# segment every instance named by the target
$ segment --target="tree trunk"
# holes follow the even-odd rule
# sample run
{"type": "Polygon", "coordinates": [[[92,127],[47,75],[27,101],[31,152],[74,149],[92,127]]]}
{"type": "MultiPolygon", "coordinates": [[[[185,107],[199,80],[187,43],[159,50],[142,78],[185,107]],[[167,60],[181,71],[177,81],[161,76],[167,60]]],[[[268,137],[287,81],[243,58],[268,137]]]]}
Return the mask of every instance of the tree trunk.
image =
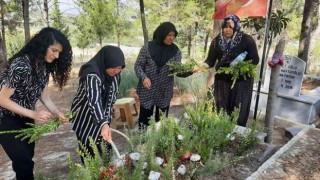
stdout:
{"type": "MultiPolygon", "coordinates": [[[[319,3],[317,6],[316,14],[313,16],[318,17],[318,18],[317,22],[313,25],[311,36],[312,37],[319,37],[320,33],[320,17],[319,19],[320,12],[319,3]]],[[[309,52],[313,52],[313,50],[314,50],[317,38],[311,38],[310,46],[309,51],[309,52]]],[[[309,62],[306,66],[306,72],[310,72],[309,69],[310,71],[310,66],[312,62],[309,62]]]]}
{"type": "Polygon", "coordinates": [[[30,34],[29,19],[29,0],[22,0],[23,17],[24,23],[25,40],[26,44],[28,42],[30,38],[30,34]]]}
{"type": "Polygon", "coordinates": [[[0,75],[1,75],[3,71],[6,64],[6,54],[4,50],[4,43],[0,34],[0,75]]]}
{"type": "Polygon", "coordinates": [[[196,50],[197,44],[197,36],[198,32],[197,34],[199,27],[199,23],[197,22],[195,22],[195,32],[193,42],[194,42],[193,45],[193,50],[192,57],[195,57],[197,49],[196,50]]]}
{"type": "MultiPolygon", "coordinates": [[[[207,87],[209,88],[213,85],[214,81],[214,77],[215,73],[216,72],[214,68],[211,68],[209,71],[207,79],[207,87]]],[[[216,32],[213,37],[216,37],[221,30],[221,26],[219,22],[218,21],[214,21],[213,28],[213,32],[216,32]]]]}
{"type": "Polygon", "coordinates": [[[187,35],[188,42],[187,49],[187,53],[189,57],[191,56],[191,52],[192,42],[192,34],[191,30],[192,32],[191,28],[189,28],[188,37],[187,35]]]}
{"type": "Polygon", "coordinates": [[[311,39],[312,25],[312,19],[316,13],[317,8],[318,6],[319,0],[305,0],[303,15],[303,17],[301,27],[301,33],[299,42],[298,57],[305,61],[308,66],[308,59],[310,43],[311,39]]]}
{"type": "Polygon", "coordinates": [[[49,19],[48,4],[48,0],[44,0],[44,8],[45,18],[45,22],[47,25],[47,27],[51,26],[49,24],[49,19]]]}
{"type": "MultiPolygon", "coordinates": [[[[120,43],[121,33],[120,35],[121,31],[119,29],[121,28],[119,24],[119,22],[117,22],[117,27],[118,31],[116,33],[117,41],[117,45],[120,49],[120,43]]],[[[119,19],[120,16],[120,12],[119,14],[120,9],[119,4],[119,0],[117,0],[116,3],[116,9],[117,7],[116,15],[119,19]]]]}
{"type": "MultiPolygon", "coordinates": [[[[267,143],[271,143],[273,139],[273,132],[274,124],[275,110],[277,110],[278,109],[277,104],[277,97],[278,83],[278,79],[280,71],[280,66],[278,63],[275,67],[271,68],[270,80],[268,97],[266,111],[265,122],[267,129],[267,135],[265,139],[266,144],[267,143]]],[[[273,57],[278,56],[282,56],[283,54],[284,49],[286,40],[286,36],[284,35],[283,35],[278,43],[275,48],[275,51],[273,57]]]]}
{"type": "Polygon", "coordinates": [[[206,34],[205,39],[205,40],[204,44],[205,42],[204,46],[203,53],[203,59],[206,55],[208,42],[209,42],[209,37],[210,33],[209,30],[206,34]]]}
{"type": "Polygon", "coordinates": [[[148,42],[148,33],[146,25],[145,15],[144,6],[144,1],[142,0],[140,0],[140,6],[141,20],[143,32],[144,40],[144,42],[145,46],[148,42]]]}
{"type": "MultiPolygon", "coordinates": [[[[5,64],[5,63],[7,60],[6,55],[7,57],[6,51],[7,53],[6,46],[6,42],[5,27],[4,23],[5,19],[4,20],[5,12],[4,8],[5,6],[5,2],[1,0],[0,4],[1,22],[1,32],[0,36],[1,42],[0,41],[2,49],[0,51],[1,55],[0,53],[1,60],[0,58],[0,64],[5,64]]],[[[1,66],[0,68],[0,73],[1,71],[1,66]]]]}

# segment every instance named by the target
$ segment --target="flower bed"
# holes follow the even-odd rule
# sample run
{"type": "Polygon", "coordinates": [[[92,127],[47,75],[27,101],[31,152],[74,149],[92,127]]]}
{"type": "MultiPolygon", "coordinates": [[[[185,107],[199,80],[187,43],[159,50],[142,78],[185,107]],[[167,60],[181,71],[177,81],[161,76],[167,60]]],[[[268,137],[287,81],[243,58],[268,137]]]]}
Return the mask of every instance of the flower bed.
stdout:
{"type": "Polygon", "coordinates": [[[76,179],[80,177],[86,177],[80,179],[191,179],[217,172],[240,161],[242,155],[256,143],[254,127],[251,132],[244,136],[239,136],[233,131],[236,125],[235,120],[238,116],[238,109],[230,117],[223,111],[220,112],[212,111],[212,103],[208,101],[203,102],[199,102],[194,106],[187,106],[185,116],[179,119],[171,117],[166,118],[162,117],[160,122],[156,123],[153,119],[150,126],[145,131],[129,130],[126,133],[130,140],[133,146],[121,157],[110,161],[99,156],[92,158],[85,158],[85,165],[74,164],[69,160],[70,172],[70,179],[76,179]],[[229,147],[233,147],[234,153],[224,151],[229,147]]]}

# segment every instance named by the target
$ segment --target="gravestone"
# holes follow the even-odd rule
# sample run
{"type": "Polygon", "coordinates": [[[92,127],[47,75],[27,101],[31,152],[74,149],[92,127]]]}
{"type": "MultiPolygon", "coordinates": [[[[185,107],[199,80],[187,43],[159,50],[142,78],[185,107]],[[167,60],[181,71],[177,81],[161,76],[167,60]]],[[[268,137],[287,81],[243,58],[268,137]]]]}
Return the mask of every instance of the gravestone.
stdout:
{"type": "MultiPolygon", "coordinates": [[[[300,96],[300,92],[302,84],[304,72],[306,64],[303,60],[297,57],[292,56],[288,55],[284,55],[284,65],[280,68],[280,72],[278,80],[278,94],[282,94],[288,96],[300,96]]],[[[267,68],[265,75],[265,78],[263,86],[263,89],[268,92],[270,80],[271,69],[268,65],[267,68]]]]}
{"type": "MultiPolygon", "coordinates": [[[[284,58],[284,66],[280,68],[279,78],[278,76],[277,98],[275,104],[278,107],[275,112],[275,116],[290,120],[297,121],[304,124],[309,124],[313,123],[320,114],[320,87],[309,92],[302,95],[300,94],[306,63],[302,60],[296,57],[285,55],[284,58]]],[[[271,68],[267,67],[264,83],[261,89],[260,94],[260,98],[258,104],[259,111],[265,114],[268,101],[268,95],[270,80],[271,68]]],[[[251,107],[255,107],[254,103],[255,101],[251,102],[251,107]]],[[[255,92],[252,97],[255,100],[255,92]]]]}

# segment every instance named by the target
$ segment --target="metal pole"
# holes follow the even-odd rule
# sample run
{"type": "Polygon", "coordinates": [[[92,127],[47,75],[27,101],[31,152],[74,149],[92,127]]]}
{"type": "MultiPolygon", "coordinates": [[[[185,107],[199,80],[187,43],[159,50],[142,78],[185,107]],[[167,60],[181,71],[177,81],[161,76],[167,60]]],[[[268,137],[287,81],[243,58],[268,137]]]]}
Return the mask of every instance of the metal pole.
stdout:
{"type": "Polygon", "coordinates": [[[261,63],[260,74],[258,84],[257,94],[255,106],[254,113],[254,120],[256,120],[257,116],[257,115],[259,100],[261,86],[261,82],[263,74],[264,65],[266,57],[266,52],[267,46],[269,35],[270,19],[272,7],[272,0],[269,0],[268,5],[268,9],[266,19],[266,27],[265,32],[264,43],[262,59],[261,63]]]}

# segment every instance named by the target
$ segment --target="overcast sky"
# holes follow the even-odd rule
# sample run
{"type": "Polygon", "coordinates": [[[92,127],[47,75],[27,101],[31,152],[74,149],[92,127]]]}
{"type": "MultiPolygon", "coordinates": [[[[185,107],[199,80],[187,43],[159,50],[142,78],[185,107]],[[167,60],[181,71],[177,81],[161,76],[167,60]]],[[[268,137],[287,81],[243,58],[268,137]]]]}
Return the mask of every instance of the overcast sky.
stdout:
{"type": "Polygon", "coordinates": [[[59,1],[60,9],[61,13],[66,14],[72,14],[76,15],[79,14],[78,8],[77,7],[74,3],[73,0],[59,0],[58,3],[59,1]]]}

